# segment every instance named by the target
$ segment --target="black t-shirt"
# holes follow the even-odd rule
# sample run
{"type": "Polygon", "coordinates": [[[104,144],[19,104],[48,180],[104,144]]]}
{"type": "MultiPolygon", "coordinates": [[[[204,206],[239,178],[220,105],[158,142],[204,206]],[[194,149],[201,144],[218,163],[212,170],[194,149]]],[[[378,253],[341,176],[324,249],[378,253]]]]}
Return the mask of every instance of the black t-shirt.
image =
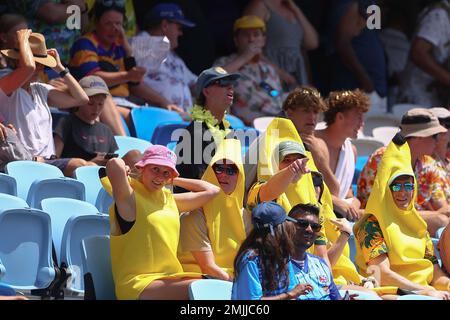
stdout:
{"type": "Polygon", "coordinates": [[[113,133],[109,127],[103,123],[97,122],[91,125],[83,121],[73,114],[61,119],[54,130],[54,135],[58,135],[64,143],[64,147],[60,158],[81,158],[85,160],[90,160],[95,157],[96,152],[114,153],[118,148],[113,133]]]}

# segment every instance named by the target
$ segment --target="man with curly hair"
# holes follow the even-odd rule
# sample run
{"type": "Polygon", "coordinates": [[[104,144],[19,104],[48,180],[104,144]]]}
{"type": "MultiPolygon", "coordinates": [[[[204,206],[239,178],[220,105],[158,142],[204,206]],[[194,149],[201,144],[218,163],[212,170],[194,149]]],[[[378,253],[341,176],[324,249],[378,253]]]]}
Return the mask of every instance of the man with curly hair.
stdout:
{"type": "MultiPolygon", "coordinates": [[[[336,91],[330,92],[327,102],[328,109],[324,114],[324,119],[327,126],[325,129],[316,131],[316,136],[322,139],[325,143],[327,147],[329,155],[329,166],[333,173],[339,184],[339,190],[332,190],[333,196],[333,203],[337,212],[349,220],[357,220],[361,215],[360,204],[358,199],[354,195],[351,187],[357,158],[357,152],[355,146],[351,144],[351,139],[357,138],[358,132],[363,125],[363,116],[369,109],[370,101],[367,95],[357,88],[356,90],[336,91]]],[[[329,184],[327,180],[324,181],[329,184]]]]}

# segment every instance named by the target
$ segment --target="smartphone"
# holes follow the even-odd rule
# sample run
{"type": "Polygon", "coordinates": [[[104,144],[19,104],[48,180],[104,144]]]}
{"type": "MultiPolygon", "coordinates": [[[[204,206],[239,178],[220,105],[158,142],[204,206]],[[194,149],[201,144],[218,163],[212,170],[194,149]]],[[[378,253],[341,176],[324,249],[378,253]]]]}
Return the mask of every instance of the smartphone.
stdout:
{"type": "Polygon", "coordinates": [[[110,159],[115,158],[119,156],[119,154],[115,153],[107,153],[104,155],[104,159],[110,159]]]}

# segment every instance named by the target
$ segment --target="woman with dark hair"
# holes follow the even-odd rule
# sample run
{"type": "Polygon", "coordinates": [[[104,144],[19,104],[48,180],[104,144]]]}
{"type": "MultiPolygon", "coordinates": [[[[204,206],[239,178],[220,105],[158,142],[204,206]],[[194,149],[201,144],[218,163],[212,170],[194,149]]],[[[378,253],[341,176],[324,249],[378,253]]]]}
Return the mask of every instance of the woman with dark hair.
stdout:
{"type": "Polygon", "coordinates": [[[291,258],[295,252],[294,239],[296,228],[292,221],[297,221],[289,217],[281,206],[274,202],[263,202],[254,208],[252,212],[252,219],[254,228],[242,244],[237,254],[234,262],[235,280],[233,285],[232,300],[252,300],[256,299],[267,300],[282,300],[295,299],[313,289],[309,284],[300,284],[295,280],[291,258]]]}

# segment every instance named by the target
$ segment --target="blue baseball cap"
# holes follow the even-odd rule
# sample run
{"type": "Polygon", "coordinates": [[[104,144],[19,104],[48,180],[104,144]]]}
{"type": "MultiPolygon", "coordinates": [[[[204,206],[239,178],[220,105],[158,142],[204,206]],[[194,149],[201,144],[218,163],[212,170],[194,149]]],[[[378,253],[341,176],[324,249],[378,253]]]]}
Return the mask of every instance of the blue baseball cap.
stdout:
{"type": "Polygon", "coordinates": [[[161,3],[154,6],[151,11],[147,14],[145,18],[146,22],[152,22],[161,20],[166,19],[180,24],[187,27],[194,27],[195,23],[185,18],[181,7],[174,3],[161,3]]]}
{"type": "Polygon", "coordinates": [[[269,201],[267,202],[263,202],[257,205],[252,211],[252,221],[256,229],[261,229],[268,228],[272,231],[274,227],[282,223],[287,220],[287,221],[298,222],[293,218],[288,216],[284,208],[277,203],[273,201],[269,201]]]}

